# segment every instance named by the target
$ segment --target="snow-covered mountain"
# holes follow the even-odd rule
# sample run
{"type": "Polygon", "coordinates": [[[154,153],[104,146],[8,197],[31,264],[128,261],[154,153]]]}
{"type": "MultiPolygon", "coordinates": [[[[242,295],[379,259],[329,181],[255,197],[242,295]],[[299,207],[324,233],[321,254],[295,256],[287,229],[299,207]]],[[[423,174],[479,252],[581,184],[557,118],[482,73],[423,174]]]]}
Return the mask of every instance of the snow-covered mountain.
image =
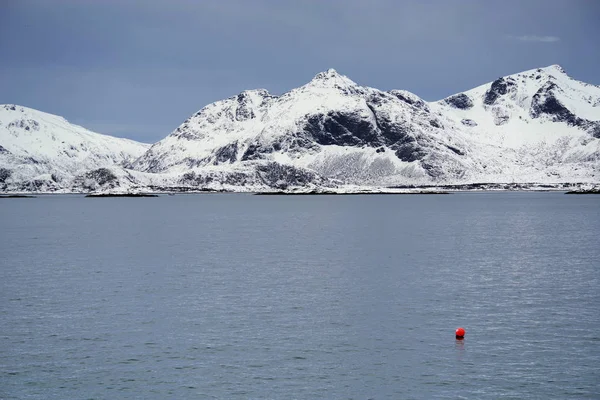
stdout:
{"type": "Polygon", "coordinates": [[[26,157],[60,166],[65,175],[80,176],[69,184],[81,189],[82,176],[97,182],[96,186],[106,187],[106,179],[88,175],[90,169],[109,168],[111,186],[161,189],[178,188],[205,188],[239,190],[347,185],[374,186],[485,182],[596,183],[600,181],[600,87],[573,80],[557,65],[508,76],[436,102],[426,102],[414,94],[401,90],[384,91],[362,86],[331,69],[318,74],[305,85],[276,97],[263,89],[245,91],[236,96],[208,105],[193,115],[164,139],[146,149],[144,145],[106,137],[105,141],[79,127],[75,128],[58,117],[15,106],[0,108],[0,145],[11,153],[0,157],[6,166],[14,164],[7,157],[20,157],[22,164],[35,169],[26,157]],[[88,132],[97,146],[106,142],[96,153],[88,144],[77,147],[79,156],[73,157],[55,142],[64,140],[70,147],[80,139],[62,139],[66,131],[88,132]],[[39,139],[26,141],[21,137],[35,130],[30,120],[46,127],[38,131],[39,139]],[[117,149],[108,144],[108,138],[119,142],[117,149]]]}
{"type": "Polygon", "coordinates": [[[463,125],[462,130],[469,135],[473,151],[486,157],[480,159],[486,175],[498,178],[504,176],[520,180],[556,181],[591,180],[600,182],[600,87],[571,79],[559,65],[532,70],[504,77],[466,92],[454,95],[435,103],[435,109],[452,119],[454,123],[463,125]]]}
{"type": "Polygon", "coordinates": [[[573,80],[557,65],[509,76],[433,103],[428,103],[411,93],[399,89],[386,92],[359,85],[332,69],[317,75],[308,84],[279,96],[270,95],[266,90],[245,91],[234,97],[208,105],[192,116],[167,137],[154,145],[132,165],[136,170],[156,173],[187,173],[188,179],[202,185],[215,180],[241,186],[257,179],[268,186],[305,185],[309,182],[375,185],[416,183],[493,181],[498,182],[562,182],[600,180],[600,87],[573,80]]]}
{"type": "Polygon", "coordinates": [[[103,181],[110,178],[112,174],[106,168],[125,166],[139,157],[148,149],[149,145],[95,133],[76,125],[71,124],[62,117],[15,105],[0,105],[0,191],[53,191],[62,189],[71,190],[90,190],[96,188],[98,180],[103,181]]]}

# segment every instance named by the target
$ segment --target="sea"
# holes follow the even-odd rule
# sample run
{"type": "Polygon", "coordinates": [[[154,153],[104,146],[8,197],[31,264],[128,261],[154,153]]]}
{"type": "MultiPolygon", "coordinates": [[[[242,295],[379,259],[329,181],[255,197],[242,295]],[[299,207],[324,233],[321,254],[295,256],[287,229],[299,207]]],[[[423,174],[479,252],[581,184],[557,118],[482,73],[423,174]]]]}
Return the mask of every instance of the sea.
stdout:
{"type": "Polygon", "coordinates": [[[0,199],[0,399],[559,399],[600,399],[600,195],[567,195],[561,192],[467,192],[435,195],[365,195],[263,196],[247,194],[182,194],[152,198],[88,198],[78,195],[47,195],[34,198],[0,199]],[[454,338],[457,327],[467,330],[463,341],[454,338]]]}

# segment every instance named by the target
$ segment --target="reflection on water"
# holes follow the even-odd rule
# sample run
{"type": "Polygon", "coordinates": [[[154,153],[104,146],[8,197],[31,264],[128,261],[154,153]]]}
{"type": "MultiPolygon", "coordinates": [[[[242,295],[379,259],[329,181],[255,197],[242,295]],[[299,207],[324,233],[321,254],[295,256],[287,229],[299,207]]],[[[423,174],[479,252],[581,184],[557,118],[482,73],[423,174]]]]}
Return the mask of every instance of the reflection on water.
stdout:
{"type": "Polygon", "coordinates": [[[462,360],[464,358],[465,346],[465,340],[463,339],[455,339],[455,347],[457,351],[457,358],[458,360],[462,360]]]}

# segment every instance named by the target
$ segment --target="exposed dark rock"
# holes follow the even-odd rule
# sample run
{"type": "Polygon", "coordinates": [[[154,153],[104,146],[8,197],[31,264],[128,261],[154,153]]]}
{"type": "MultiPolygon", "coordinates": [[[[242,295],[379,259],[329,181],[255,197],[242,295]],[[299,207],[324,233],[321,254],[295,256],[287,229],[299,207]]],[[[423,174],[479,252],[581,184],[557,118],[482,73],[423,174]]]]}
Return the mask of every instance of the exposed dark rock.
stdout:
{"type": "Polygon", "coordinates": [[[473,127],[478,125],[474,120],[470,119],[464,119],[460,121],[462,124],[468,126],[473,127]]]}
{"type": "Polygon", "coordinates": [[[251,103],[248,92],[241,92],[237,97],[236,120],[241,121],[251,119],[256,117],[251,107],[251,103]]]}
{"type": "Polygon", "coordinates": [[[388,95],[382,92],[375,92],[370,94],[367,100],[367,104],[379,106],[385,104],[389,101],[388,95]]]}
{"type": "Polygon", "coordinates": [[[261,144],[257,143],[251,143],[241,157],[241,161],[258,160],[264,158],[264,155],[269,153],[273,151],[272,147],[265,148],[261,144]]]}
{"type": "Polygon", "coordinates": [[[9,151],[4,148],[4,147],[0,145],[0,154],[1,154],[5,153],[3,154],[11,153],[9,151]]]}
{"type": "Polygon", "coordinates": [[[563,122],[573,126],[576,126],[586,131],[595,138],[600,138],[600,121],[591,121],[578,117],[556,98],[555,91],[560,90],[555,83],[550,82],[536,92],[532,99],[530,114],[532,118],[538,118],[542,115],[547,115],[555,122],[563,122]]]}
{"type": "Polygon", "coordinates": [[[210,180],[206,177],[202,175],[199,175],[194,172],[187,172],[182,175],[178,182],[183,185],[190,186],[201,186],[211,182],[212,181],[212,177],[210,180]]]}
{"type": "Polygon", "coordinates": [[[499,97],[508,93],[509,88],[516,85],[515,84],[511,77],[506,79],[504,78],[499,78],[492,83],[490,89],[486,92],[484,100],[484,104],[489,105],[493,105],[499,97]]]}
{"type": "Polygon", "coordinates": [[[34,120],[30,119],[19,119],[21,120],[16,120],[9,123],[8,126],[9,128],[14,127],[20,128],[29,131],[33,130],[37,131],[41,128],[38,122],[34,120]]]}
{"type": "Polygon", "coordinates": [[[446,147],[456,154],[461,155],[461,156],[465,155],[465,152],[458,148],[450,145],[446,145],[446,147]]]}
{"type": "Polygon", "coordinates": [[[294,134],[281,136],[276,139],[266,151],[268,152],[277,151],[285,151],[291,154],[298,152],[303,152],[307,150],[312,151],[317,151],[320,149],[319,145],[314,142],[310,136],[308,137],[304,136],[304,133],[292,133],[294,134]]]}
{"type": "Polygon", "coordinates": [[[85,178],[94,180],[99,184],[97,185],[103,186],[107,184],[111,184],[118,183],[117,178],[111,170],[107,168],[101,168],[94,170],[90,171],[85,174],[85,178]]]}
{"type": "Polygon", "coordinates": [[[429,121],[429,123],[430,125],[436,128],[441,128],[443,127],[439,120],[433,119],[429,121]]]}
{"type": "Polygon", "coordinates": [[[462,109],[466,110],[472,108],[474,104],[469,96],[463,93],[461,93],[449,97],[444,100],[445,103],[455,108],[462,109]]]}
{"type": "Polygon", "coordinates": [[[430,176],[435,179],[442,177],[444,175],[444,171],[442,170],[441,166],[431,160],[424,159],[420,161],[423,168],[428,174],[430,176]]]}
{"type": "Polygon", "coordinates": [[[210,159],[204,158],[195,158],[187,157],[182,160],[189,168],[196,168],[198,167],[207,165],[210,161],[210,159]]]}
{"type": "Polygon", "coordinates": [[[39,191],[49,192],[54,191],[58,189],[56,183],[50,180],[40,179],[34,179],[26,181],[19,182],[18,186],[12,188],[12,190],[22,192],[41,192],[39,191]]]}
{"type": "Polygon", "coordinates": [[[323,180],[314,172],[287,165],[284,165],[274,162],[268,163],[257,166],[257,175],[263,183],[270,187],[281,189],[285,189],[290,186],[306,186],[307,184],[319,182],[323,180]]]}
{"type": "Polygon", "coordinates": [[[142,158],[145,164],[143,171],[145,172],[156,173],[162,172],[165,169],[164,160],[168,154],[163,153],[156,155],[151,148],[147,153],[142,156],[142,158]]]}
{"type": "Polygon", "coordinates": [[[0,168],[0,183],[5,183],[7,179],[11,176],[12,172],[11,170],[4,168],[0,168]]]}
{"type": "Polygon", "coordinates": [[[307,119],[304,128],[304,132],[310,136],[317,143],[323,145],[356,146],[366,145],[373,147],[380,147],[382,144],[374,126],[368,121],[355,114],[333,111],[326,115],[320,114],[311,115],[307,119]]]}
{"type": "Polygon", "coordinates": [[[417,142],[413,140],[396,146],[395,151],[395,155],[401,160],[406,162],[410,162],[419,160],[423,158],[427,153],[419,146],[417,142]]]}
{"type": "Polygon", "coordinates": [[[571,125],[579,125],[580,119],[578,118],[559,101],[555,96],[553,92],[557,87],[553,82],[539,89],[533,96],[531,105],[530,114],[532,118],[537,118],[544,113],[551,116],[553,121],[558,122],[565,122],[571,125]]]}
{"type": "Polygon", "coordinates": [[[252,183],[252,177],[246,173],[242,172],[230,172],[225,175],[224,184],[235,186],[245,186],[252,183]]]}
{"type": "Polygon", "coordinates": [[[172,135],[178,138],[182,138],[190,140],[194,140],[199,139],[197,135],[188,129],[189,129],[189,125],[184,125],[177,128],[176,129],[172,135]]]}
{"type": "MultiPolygon", "coordinates": [[[[189,172],[182,175],[178,182],[185,187],[194,187],[194,190],[203,189],[213,191],[215,190],[213,189],[202,188],[213,183],[237,186],[244,186],[253,182],[248,173],[242,172],[228,172],[224,174],[214,174],[208,173],[204,174],[192,172],[189,172]]],[[[182,191],[189,190],[186,189],[182,191]]]]}
{"type": "Polygon", "coordinates": [[[425,102],[417,96],[411,93],[404,91],[396,90],[392,90],[387,93],[389,93],[398,99],[402,101],[415,107],[424,109],[429,110],[425,102]]]}
{"type": "Polygon", "coordinates": [[[496,114],[494,117],[494,121],[495,125],[500,126],[505,124],[510,120],[510,116],[505,114],[496,114]]]}
{"type": "MultiPolygon", "coordinates": [[[[389,117],[387,114],[379,112],[376,108],[374,103],[367,103],[367,105],[373,114],[375,118],[376,125],[379,130],[381,136],[378,140],[378,142],[384,141],[384,145],[391,146],[404,143],[410,141],[414,141],[410,127],[407,125],[403,125],[399,123],[390,121],[389,117]]],[[[372,146],[376,147],[377,143],[373,143],[372,146]]]]}
{"type": "Polygon", "coordinates": [[[228,162],[231,163],[235,162],[237,158],[238,146],[238,142],[234,142],[218,149],[215,153],[215,157],[214,164],[224,163],[228,162]]]}
{"type": "Polygon", "coordinates": [[[587,131],[595,138],[596,138],[600,139],[600,121],[590,121],[588,124],[587,131]]]}

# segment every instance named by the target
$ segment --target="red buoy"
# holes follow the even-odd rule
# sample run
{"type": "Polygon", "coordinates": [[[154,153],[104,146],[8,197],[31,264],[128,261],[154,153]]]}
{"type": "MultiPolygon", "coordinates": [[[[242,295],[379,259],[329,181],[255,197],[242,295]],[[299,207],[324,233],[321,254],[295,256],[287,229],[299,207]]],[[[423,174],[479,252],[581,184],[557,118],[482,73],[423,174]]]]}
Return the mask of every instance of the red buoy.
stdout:
{"type": "Polygon", "coordinates": [[[460,327],[458,328],[457,328],[455,333],[456,337],[456,339],[460,339],[458,340],[464,339],[465,333],[466,333],[464,328],[460,327]]]}

